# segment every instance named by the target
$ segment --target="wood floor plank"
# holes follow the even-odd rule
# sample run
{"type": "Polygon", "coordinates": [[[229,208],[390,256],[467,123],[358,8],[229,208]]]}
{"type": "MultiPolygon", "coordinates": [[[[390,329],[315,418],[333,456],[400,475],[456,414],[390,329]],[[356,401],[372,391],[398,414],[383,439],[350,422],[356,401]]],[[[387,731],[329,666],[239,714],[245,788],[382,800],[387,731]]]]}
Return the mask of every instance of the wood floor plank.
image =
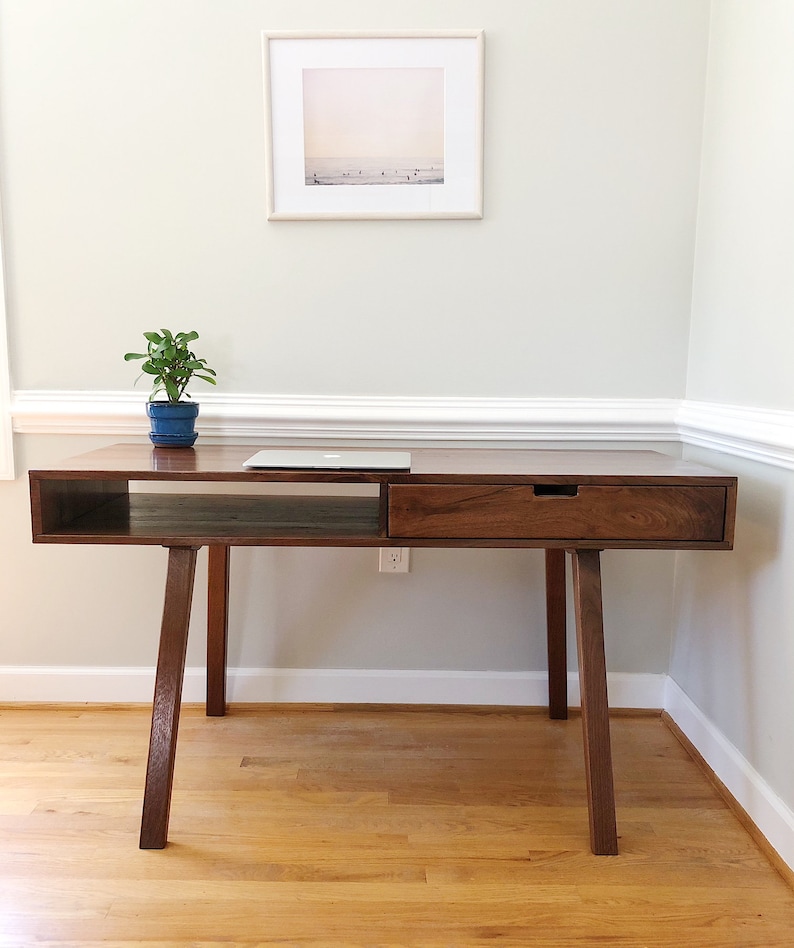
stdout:
{"type": "Polygon", "coordinates": [[[144,943],[148,948],[289,945],[323,948],[486,946],[661,948],[688,944],[702,948],[792,948],[794,895],[659,717],[616,715],[611,722],[621,855],[597,858],[590,853],[580,721],[554,721],[529,713],[329,708],[231,711],[225,718],[205,718],[201,709],[183,709],[169,844],[162,852],[137,849],[148,727],[148,709],[2,709],[0,719],[0,948],[127,948],[144,943]]]}

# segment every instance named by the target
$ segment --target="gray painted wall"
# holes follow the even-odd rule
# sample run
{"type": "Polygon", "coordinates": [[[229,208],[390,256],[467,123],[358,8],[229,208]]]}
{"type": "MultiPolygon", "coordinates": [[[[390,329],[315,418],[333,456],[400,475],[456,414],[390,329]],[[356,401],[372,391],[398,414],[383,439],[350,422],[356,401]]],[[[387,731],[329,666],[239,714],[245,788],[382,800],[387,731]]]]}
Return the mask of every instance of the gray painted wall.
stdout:
{"type": "MultiPolygon", "coordinates": [[[[791,410],[794,406],[794,180],[790,171],[794,165],[794,58],[794,6],[784,0],[748,4],[731,0],[719,0],[713,7],[709,61],[688,386],[688,397],[707,401],[791,410]]],[[[790,684],[794,675],[794,479],[791,471],[692,449],[686,454],[740,476],[736,548],[728,558],[681,553],[677,565],[675,633],[670,670],[675,681],[790,807],[794,807],[794,693],[790,684]]]]}
{"type": "MultiPolygon", "coordinates": [[[[145,330],[162,326],[197,329],[225,392],[379,395],[681,397],[684,392],[708,23],[706,0],[528,2],[524,0],[425,0],[396,5],[368,0],[197,3],[189,1],[3,0],[0,4],[0,136],[12,381],[15,389],[128,390],[137,371],[120,360],[145,330]],[[483,28],[486,32],[485,220],[478,221],[266,222],[260,34],[264,28],[483,28]]],[[[235,551],[232,663],[346,667],[542,669],[541,555],[533,552],[418,552],[408,577],[379,577],[374,552],[306,551],[235,551]]],[[[0,485],[3,569],[0,574],[5,621],[14,633],[0,640],[0,664],[151,665],[162,584],[163,551],[31,548],[25,482],[0,485]]],[[[669,650],[672,554],[606,558],[611,664],[615,671],[665,672],[669,650]]],[[[110,439],[17,436],[18,468],[47,464],[110,439]]],[[[201,641],[194,634],[189,662],[201,664],[201,641]]]]}
{"type": "Polygon", "coordinates": [[[375,0],[241,0],[198,4],[190,0],[69,0],[1,0],[0,16],[0,116],[13,386],[18,389],[127,389],[137,373],[119,355],[138,345],[141,331],[163,325],[198,329],[226,392],[577,397],[679,397],[684,390],[708,18],[706,0],[567,0],[553,3],[528,0],[415,0],[398,4],[375,0]],[[482,28],[486,31],[485,220],[477,221],[275,223],[266,221],[260,33],[265,28],[482,28]]]}

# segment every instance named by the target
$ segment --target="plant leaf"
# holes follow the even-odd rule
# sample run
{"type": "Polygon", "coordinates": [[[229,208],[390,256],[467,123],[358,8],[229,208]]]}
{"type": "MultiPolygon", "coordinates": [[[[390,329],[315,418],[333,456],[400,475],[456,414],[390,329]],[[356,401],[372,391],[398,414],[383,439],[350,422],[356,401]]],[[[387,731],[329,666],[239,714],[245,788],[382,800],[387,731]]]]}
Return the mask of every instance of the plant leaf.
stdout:
{"type": "Polygon", "coordinates": [[[158,394],[163,394],[169,402],[176,403],[185,397],[190,398],[186,390],[187,385],[194,376],[214,386],[216,371],[207,365],[207,360],[196,356],[188,345],[200,337],[197,331],[182,331],[174,333],[167,329],[161,329],[160,332],[153,331],[142,333],[148,344],[148,353],[129,352],[124,355],[125,361],[140,359],[145,360],[141,366],[142,373],[150,377],[153,388],[149,400],[155,400],[158,394]]]}

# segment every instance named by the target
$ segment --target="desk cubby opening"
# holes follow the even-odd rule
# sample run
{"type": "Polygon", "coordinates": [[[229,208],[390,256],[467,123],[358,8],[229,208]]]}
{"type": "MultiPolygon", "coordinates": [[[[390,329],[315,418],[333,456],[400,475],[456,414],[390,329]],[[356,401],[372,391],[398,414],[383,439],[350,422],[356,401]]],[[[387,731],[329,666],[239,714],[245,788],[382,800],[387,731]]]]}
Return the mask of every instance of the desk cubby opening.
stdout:
{"type": "Polygon", "coordinates": [[[53,513],[45,518],[41,532],[35,539],[50,542],[118,543],[173,545],[204,545],[221,542],[233,545],[264,543],[271,544],[329,545],[329,541],[343,545],[378,543],[381,503],[378,496],[300,495],[146,492],[134,490],[119,494],[95,495],[96,503],[73,509],[54,503],[53,513]]]}

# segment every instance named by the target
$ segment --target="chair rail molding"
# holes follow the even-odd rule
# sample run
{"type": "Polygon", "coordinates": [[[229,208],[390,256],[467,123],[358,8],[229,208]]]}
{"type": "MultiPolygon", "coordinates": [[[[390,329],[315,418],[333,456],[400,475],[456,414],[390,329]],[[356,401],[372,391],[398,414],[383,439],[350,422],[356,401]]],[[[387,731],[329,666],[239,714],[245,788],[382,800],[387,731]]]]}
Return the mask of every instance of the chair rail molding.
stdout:
{"type": "Polygon", "coordinates": [[[794,470],[794,410],[760,408],[685,400],[681,403],[676,419],[682,442],[794,470]]]}
{"type": "MultiPolygon", "coordinates": [[[[675,417],[680,402],[673,399],[546,399],[524,398],[316,396],[206,393],[202,395],[198,428],[207,435],[244,438],[389,440],[412,441],[489,441],[511,442],[577,440],[600,441],[678,441],[675,417]]],[[[19,433],[62,434],[144,435],[148,429],[141,396],[119,391],[15,391],[12,404],[14,430],[19,433]]]]}
{"type": "MultiPolygon", "coordinates": [[[[207,436],[287,440],[357,440],[415,442],[444,441],[520,443],[550,441],[672,442],[698,446],[794,470],[794,410],[749,407],[678,399],[514,398],[283,395],[206,393],[202,396],[198,428],[207,436]]],[[[148,429],[143,395],[116,391],[23,390],[15,392],[9,403],[14,432],[37,434],[94,434],[126,437],[145,436],[148,429]]]]}

